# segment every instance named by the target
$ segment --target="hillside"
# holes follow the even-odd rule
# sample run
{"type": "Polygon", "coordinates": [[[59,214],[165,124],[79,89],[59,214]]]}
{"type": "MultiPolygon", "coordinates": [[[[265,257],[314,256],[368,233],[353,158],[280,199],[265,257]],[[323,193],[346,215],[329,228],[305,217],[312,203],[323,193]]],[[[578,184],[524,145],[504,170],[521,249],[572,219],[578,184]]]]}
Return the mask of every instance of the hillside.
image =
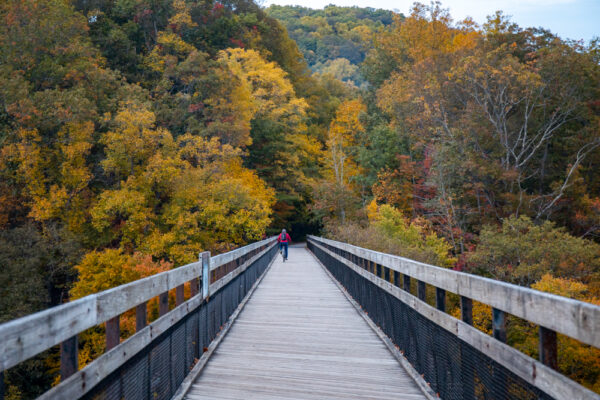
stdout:
{"type": "Polygon", "coordinates": [[[284,6],[272,5],[264,10],[270,16],[281,22],[287,29],[289,35],[297,44],[312,71],[323,74],[328,73],[343,81],[351,83],[357,87],[363,86],[365,81],[359,71],[359,66],[364,60],[369,49],[372,36],[377,32],[391,25],[395,14],[389,10],[329,5],[321,9],[312,9],[299,6],[284,6]]]}

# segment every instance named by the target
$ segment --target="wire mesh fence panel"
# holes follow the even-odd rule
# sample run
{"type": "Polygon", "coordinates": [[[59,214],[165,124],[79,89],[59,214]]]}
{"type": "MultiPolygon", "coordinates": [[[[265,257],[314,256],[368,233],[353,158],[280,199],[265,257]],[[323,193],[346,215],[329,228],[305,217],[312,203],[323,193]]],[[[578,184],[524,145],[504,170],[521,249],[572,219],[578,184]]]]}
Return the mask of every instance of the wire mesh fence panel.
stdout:
{"type": "Polygon", "coordinates": [[[146,347],[118,369],[87,392],[83,399],[104,400],[166,400],[172,397],[199,357],[216,337],[220,330],[242,301],[259,277],[263,274],[276,253],[276,246],[269,250],[254,262],[244,271],[211,296],[208,302],[203,302],[181,320],[155,339],[146,347]]]}
{"type": "MultiPolygon", "coordinates": [[[[431,387],[443,399],[491,400],[526,399],[552,399],[552,397],[519,377],[486,355],[410,307],[394,296],[362,276],[309,241],[307,246],[376,324],[404,354],[406,358],[431,387]]],[[[349,259],[350,255],[329,246],[325,246],[335,253],[349,259]]]]}

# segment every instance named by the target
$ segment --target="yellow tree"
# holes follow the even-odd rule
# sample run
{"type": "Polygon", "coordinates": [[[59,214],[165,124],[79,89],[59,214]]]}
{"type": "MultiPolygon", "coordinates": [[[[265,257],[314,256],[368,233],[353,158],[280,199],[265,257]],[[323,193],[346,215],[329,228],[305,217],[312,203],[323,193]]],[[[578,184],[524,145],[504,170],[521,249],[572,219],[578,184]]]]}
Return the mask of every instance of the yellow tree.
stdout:
{"type": "Polygon", "coordinates": [[[282,69],[276,63],[266,61],[256,50],[246,50],[239,48],[231,48],[219,52],[219,59],[226,63],[232,73],[249,87],[254,105],[254,118],[267,118],[285,123],[289,127],[298,126],[304,118],[307,104],[304,99],[296,97],[293,86],[282,69]]]}
{"type": "Polygon", "coordinates": [[[18,129],[15,133],[15,142],[3,148],[0,157],[0,164],[17,163],[16,178],[23,186],[27,205],[30,209],[29,216],[38,221],[61,220],[74,232],[81,232],[87,217],[87,212],[92,196],[89,184],[93,176],[86,160],[93,145],[94,124],[90,122],[73,122],[63,126],[56,136],[46,144],[37,130],[18,129]]]}
{"type": "Polygon", "coordinates": [[[331,169],[335,193],[333,200],[335,204],[336,213],[343,224],[346,218],[346,211],[350,198],[353,197],[351,178],[359,172],[359,168],[356,162],[352,158],[353,149],[356,144],[356,136],[364,131],[364,127],[360,120],[360,114],[366,111],[366,108],[360,100],[356,99],[343,102],[337,109],[336,116],[329,127],[327,144],[329,155],[329,165],[331,169]]]}

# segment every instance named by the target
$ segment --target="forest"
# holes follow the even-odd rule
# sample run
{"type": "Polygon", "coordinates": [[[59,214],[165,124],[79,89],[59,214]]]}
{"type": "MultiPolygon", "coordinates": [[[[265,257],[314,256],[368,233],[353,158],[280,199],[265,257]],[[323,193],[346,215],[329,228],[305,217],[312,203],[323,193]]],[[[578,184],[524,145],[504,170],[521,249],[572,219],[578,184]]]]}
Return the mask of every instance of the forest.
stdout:
{"type": "MultiPolygon", "coordinates": [[[[561,38],[546,29],[519,27],[499,10],[480,26],[470,19],[455,21],[441,3],[415,3],[407,16],[383,10],[328,6],[321,10],[284,6],[262,8],[251,0],[6,0],[0,3],[0,323],[194,261],[200,251],[225,252],[286,228],[296,242],[315,234],[600,305],[600,38],[586,43],[561,38]]],[[[58,352],[49,351],[5,372],[8,399],[34,398],[57,382],[58,352]]],[[[600,351],[559,335],[559,367],[561,372],[600,394],[600,351]]],[[[537,327],[512,317],[508,322],[509,344],[536,358],[537,327]]],[[[85,365],[105,350],[101,326],[80,337],[80,365],[85,365]]],[[[491,331],[491,309],[474,303],[475,326],[487,332],[491,331]]],[[[123,318],[123,338],[132,333],[135,321],[123,318]]],[[[457,300],[449,302],[449,311],[458,314],[457,300]]]]}

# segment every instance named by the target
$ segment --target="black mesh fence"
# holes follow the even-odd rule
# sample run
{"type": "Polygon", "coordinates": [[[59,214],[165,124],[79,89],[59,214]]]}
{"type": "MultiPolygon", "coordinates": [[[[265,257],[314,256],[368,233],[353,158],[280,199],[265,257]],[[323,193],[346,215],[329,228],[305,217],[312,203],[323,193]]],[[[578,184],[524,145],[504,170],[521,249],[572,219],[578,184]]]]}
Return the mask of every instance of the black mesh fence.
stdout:
{"type": "Polygon", "coordinates": [[[162,400],[171,398],[202,353],[209,345],[257,280],[265,271],[277,251],[275,245],[244,271],[217,292],[212,294],[209,301],[203,303],[172,327],[154,340],[143,350],[89,391],[83,399],[105,400],[162,400]]]}
{"type": "MultiPolygon", "coordinates": [[[[431,387],[443,399],[524,399],[552,399],[552,397],[541,391],[456,336],[425,317],[395,297],[362,276],[309,241],[308,247],[342,285],[368,315],[404,354],[406,358],[431,387]]],[[[322,243],[320,245],[372,272],[372,264],[351,254],[322,243]]],[[[375,269],[381,277],[381,266],[377,265],[375,269]]]]}

